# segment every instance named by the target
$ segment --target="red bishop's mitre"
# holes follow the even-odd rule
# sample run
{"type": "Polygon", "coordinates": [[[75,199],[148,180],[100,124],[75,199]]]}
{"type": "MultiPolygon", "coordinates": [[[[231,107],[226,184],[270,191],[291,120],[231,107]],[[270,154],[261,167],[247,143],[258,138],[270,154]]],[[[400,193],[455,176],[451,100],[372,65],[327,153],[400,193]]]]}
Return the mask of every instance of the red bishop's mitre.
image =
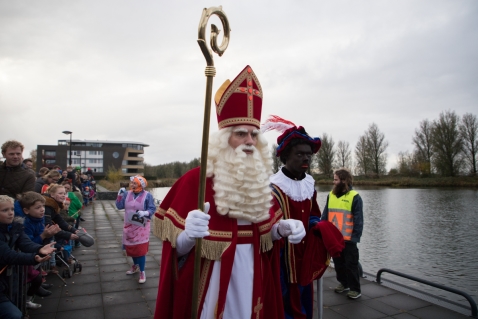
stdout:
{"type": "Polygon", "coordinates": [[[243,125],[252,125],[260,129],[263,92],[258,79],[250,66],[246,66],[236,78],[231,82],[227,79],[216,93],[215,98],[217,116],[219,130],[230,126],[243,125]]]}

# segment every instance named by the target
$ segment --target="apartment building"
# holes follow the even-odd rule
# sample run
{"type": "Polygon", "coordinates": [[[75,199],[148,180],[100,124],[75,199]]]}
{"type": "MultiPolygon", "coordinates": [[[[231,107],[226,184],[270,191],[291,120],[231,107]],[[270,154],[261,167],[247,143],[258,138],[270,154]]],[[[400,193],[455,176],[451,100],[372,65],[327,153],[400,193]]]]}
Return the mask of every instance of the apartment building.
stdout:
{"type": "Polygon", "coordinates": [[[104,176],[110,167],[121,169],[124,176],[132,176],[143,173],[144,169],[144,148],[150,146],[141,142],[123,141],[89,140],[71,140],[71,146],[69,138],[62,140],[58,140],[58,145],[37,145],[37,169],[44,167],[52,168],[53,166],[58,165],[63,169],[67,167],[70,163],[74,167],[81,167],[81,171],[86,171],[89,167],[94,173],[94,175],[99,177],[104,176]]]}

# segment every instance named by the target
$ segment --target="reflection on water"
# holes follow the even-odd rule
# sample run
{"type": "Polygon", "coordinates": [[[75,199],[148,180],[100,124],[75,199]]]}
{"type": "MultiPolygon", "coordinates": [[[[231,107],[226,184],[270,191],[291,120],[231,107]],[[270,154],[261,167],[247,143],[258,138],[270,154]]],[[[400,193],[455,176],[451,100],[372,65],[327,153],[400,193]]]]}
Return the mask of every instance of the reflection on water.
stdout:
{"type": "MultiPolygon", "coordinates": [[[[359,246],[361,264],[366,272],[374,274],[381,268],[388,268],[464,291],[477,300],[478,280],[478,257],[476,251],[478,232],[478,191],[461,189],[404,189],[377,187],[356,187],[364,202],[364,232],[359,246]]],[[[463,297],[423,285],[385,273],[384,278],[400,282],[426,290],[455,301],[466,301],[463,297]]],[[[323,207],[331,187],[321,185],[317,187],[319,207],[323,207]]],[[[170,188],[155,188],[150,190],[155,198],[162,200],[170,188]]]]}

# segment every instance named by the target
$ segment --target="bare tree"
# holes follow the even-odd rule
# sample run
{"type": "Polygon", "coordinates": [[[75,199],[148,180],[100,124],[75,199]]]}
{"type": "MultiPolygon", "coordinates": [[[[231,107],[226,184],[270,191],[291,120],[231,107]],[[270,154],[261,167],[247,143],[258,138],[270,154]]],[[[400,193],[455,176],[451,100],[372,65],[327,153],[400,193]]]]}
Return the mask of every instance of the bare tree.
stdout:
{"type": "Polygon", "coordinates": [[[271,155],[273,162],[273,166],[272,168],[274,173],[278,172],[280,167],[283,165],[279,157],[276,157],[276,151],[278,146],[277,144],[273,144],[271,147],[271,155]]]}
{"type": "Polygon", "coordinates": [[[435,155],[433,161],[436,168],[439,173],[444,176],[456,176],[460,171],[462,164],[462,159],[463,141],[459,129],[460,117],[453,111],[447,111],[440,113],[439,119],[433,122],[433,148],[435,155]]]}
{"type": "Polygon", "coordinates": [[[477,176],[477,160],[476,160],[478,149],[478,121],[476,115],[469,113],[465,113],[462,118],[462,122],[460,126],[460,130],[461,136],[463,140],[463,147],[465,158],[468,163],[471,175],[477,176]]]}
{"type": "Polygon", "coordinates": [[[30,151],[30,157],[32,161],[33,165],[33,170],[36,171],[37,167],[37,162],[36,164],[37,158],[37,151],[38,150],[34,149],[30,151]]]}
{"type": "Polygon", "coordinates": [[[398,172],[400,175],[407,176],[414,176],[419,175],[420,171],[418,163],[417,155],[413,153],[410,153],[407,151],[403,152],[399,152],[398,155],[398,172]]]}
{"type": "Polygon", "coordinates": [[[343,141],[339,141],[337,145],[336,154],[336,166],[339,167],[349,168],[350,169],[352,165],[351,160],[352,159],[351,154],[350,146],[349,142],[343,141]]]}
{"type": "Polygon", "coordinates": [[[367,175],[370,171],[370,162],[369,155],[367,151],[367,139],[365,135],[359,137],[359,139],[355,148],[355,164],[356,162],[355,173],[358,175],[367,175]]]}
{"type": "Polygon", "coordinates": [[[367,151],[371,162],[371,166],[372,172],[378,175],[384,174],[386,169],[386,163],[387,161],[385,151],[388,146],[388,142],[385,141],[385,137],[383,133],[379,130],[378,126],[373,122],[369,127],[365,134],[367,141],[367,151]]]}
{"type": "Polygon", "coordinates": [[[415,151],[417,158],[419,162],[419,167],[422,174],[430,175],[432,171],[432,163],[433,149],[432,144],[433,136],[432,131],[433,123],[426,119],[419,123],[419,128],[415,130],[415,135],[413,138],[413,143],[415,146],[415,151]]]}
{"type": "Polygon", "coordinates": [[[327,176],[332,176],[333,172],[333,166],[335,159],[336,153],[334,149],[335,144],[332,138],[325,133],[324,132],[321,139],[322,145],[317,155],[317,165],[319,172],[327,176]]]}

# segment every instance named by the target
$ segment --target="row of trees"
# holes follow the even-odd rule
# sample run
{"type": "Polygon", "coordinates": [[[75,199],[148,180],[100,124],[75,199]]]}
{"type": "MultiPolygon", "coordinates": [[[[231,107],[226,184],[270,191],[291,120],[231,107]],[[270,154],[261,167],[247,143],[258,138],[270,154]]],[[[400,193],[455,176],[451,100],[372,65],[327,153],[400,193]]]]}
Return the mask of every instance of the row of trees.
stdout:
{"type": "Polygon", "coordinates": [[[406,152],[399,153],[398,165],[397,169],[398,173],[405,175],[430,175],[434,173],[444,176],[455,176],[463,174],[475,176],[477,175],[478,129],[478,120],[476,115],[469,113],[464,114],[461,118],[453,111],[447,111],[440,113],[438,120],[431,121],[427,119],[420,122],[419,127],[415,132],[413,139],[414,150],[412,153],[406,152]]]}
{"type": "Polygon", "coordinates": [[[161,179],[162,178],[179,178],[189,170],[196,167],[200,166],[200,158],[196,158],[188,162],[180,162],[178,161],[170,163],[158,165],[153,166],[145,163],[144,175],[147,179],[149,177],[161,179]]]}
{"type": "MultiPolygon", "coordinates": [[[[476,158],[478,149],[478,121],[477,116],[470,113],[465,114],[461,118],[453,111],[446,111],[439,114],[438,119],[434,120],[425,119],[421,121],[412,138],[413,152],[400,152],[398,156],[398,166],[389,171],[389,175],[418,176],[428,176],[435,174],[446,176],[455,176],[463,174],[477,176],[476,158]]],[[[325,133],[321,136],[322,146],[320,150],[312,159],[312,170],[322,175],[331,177],[334,169],[341,167],[349,168],[356,175],[362,175],[372,177],[378,177],[386,174],[387,156],[386,151],[389,145],[377,124],[372,123],[364,133],[360,136],[353,150],[348,142],[341,140],[336,143],[331,136],[325,133]]],[[[187,163],[175,162],[153,166],[145,164],[145,176],[160,178],[178,178],[190,169],[200,165],[200,159],[196,158],[187,163]]],[[[271,151],[274,159],[273,170],[277,171],[282,164],[275,154],[276,145],[272,145],[271,151]]]]}
{"type": "MultiPolygon", "coordinates": [[[[399,152],[397,168],[390,170],[389,174],[398,174],[406,176],[429,176],[433,174],[444,176],[455,176],[463,174],[477,176],[478,126],[478,120],[476,115],[467,113],[460,118],[454,111],[441,112],[437,120],[426,120],[421,121],[412,139],[414,150],[410,152],[399,152]]],[[[355,175],[376,176],[384,175],[386,171],[387,158],[386,151],[388,143],[376,124],[372,123],[364,133],[360,136],[352,154],[349,143],[345,141],[339,141],[336,146],[331,136],[325,133],[321,136],[322,146],[312,161],[319,174],[331,176],[334,168],[345,167],[350,168],[355,175]]]]}
{"type": "Polygon", "coordinates": [[[389,144],[385,139],[385,135],[381,132],[376,124],[372,122],[362,136],[360,136],[353,152],[353,158],[349,142],[341,140],[336,145],[332,137],[324,132],[321,138],[322,146],[319,152],[313,157],[312,162],[313,166],[319,174],[327,176],[332,176],[334,168],[345,167],[350,169],[357,175],[372,175],[377,176],[385,174],[387,161],[386,153],[385,152],[389,144]]]}

